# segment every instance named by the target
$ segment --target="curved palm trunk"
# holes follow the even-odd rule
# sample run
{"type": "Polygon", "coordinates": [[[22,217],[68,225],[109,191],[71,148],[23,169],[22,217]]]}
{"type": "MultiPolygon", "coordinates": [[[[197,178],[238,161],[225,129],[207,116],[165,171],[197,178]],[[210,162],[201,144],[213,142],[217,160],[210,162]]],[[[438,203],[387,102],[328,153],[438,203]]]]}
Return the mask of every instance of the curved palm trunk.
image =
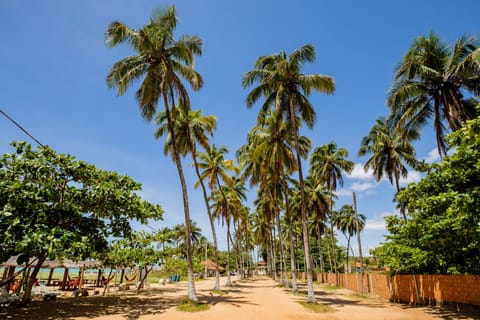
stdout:
{"type": "Polygon", "coordinates": [[[187,253],[187,267],[188,289],[188,299],[196,303],[198,302],[198,298],[196,294],[195,284],[194,280],[193,263],[192,259],[193,251],[191,240],[191,233],[189,205],[186,183],[181,162],[179,156],[176,144],[176,138],[168,102],[166,95],[164,95],[164,104],[168,122],[167,125],[172,138],[172,154],[176,165],[180,180],[182,189],[182,195],[184,207],[185,225],[185,238],[187,253]]]}
{"type": "MultiPolygon", "coordinates": [[[[407,221],[407,219],[405,209],[405,204],[402,202],[400,202],[400,211],[405,221],[407,221]]],[[[398,194],[400,190],[399,183],[399,179],[397,174],[395,174],[395,182],[397,191],[397,195],[398,194]]]]}
{"type": "Polygon", "coordinates": [[[214,218],[208,201],[208,197],[205,186],[202,179],[198,168],[198,164],[196,158],[196,149],[194,144],[192,147],[192,155],[194,163],[195,170],[201,186],[205,204],[206,206],[212,233],[213,243],[214,241],[215,262],[216,266],[215,275],[215,281],[214,290],[221,290],[220,285],[219,259],[218,252],[218,245],[215,227],[214,222],[214,218]]]}
{"type": "MultiPolygon", "coordinates": [[[[355,192],[353,192],[353,198],[355,214],[355,219],[357,235],[358,246],[359,251],[359,255],[361,267],[362,290],[362,294],[366,292],[365,273],[363,265],[363,258],[361,242],[360,232],[358,220],[356,197],[355,192]]],[[[417,293],[417,298],[418,296],[418,291],[417,293]]],[[[415,280],[415,284],[416,286],[416,282],[415,280]]]]}
{"type": "Polygon", "coordinates": [[[276,205],[275,207],[275,219],[276,225],[278,232],[279,245],[280,253],[280,283],[282,284],[283,283],[288,289],[288,279],[284,262],[285,260],[285,251],[282,239],[282,235],[280,221],[280,214],[278,209],[276,205]]]}
{"type": "Polygon", "coordinates": [[[330,213],[331,215],[330,220],[331,238],[332,256],[333,266],[335,274],[335,282],[336,286],[340,286],[339,285],[338,264],[337,261],[335,245],[335,240],[333,224],[333,199],[332,191],[330,191],[330,213]]]}
{"type": "Polygon", "coordinates": [[[347,243],[346,258],[346,268],[345,273],[349,273],[351,269],[350,270],[349,257],[350,243],[351,237],[344,234],[346,239],[347,239],[347,243]]]}
{"type": "Polygon", "coordinates": [[[230,272],[230,222],[228,218],[227,220],[227,271],[227,279],[226,286],[232,286],[230,272]]]}
{"type": "Polygon", "coordinates": [[[321,282],[323,283],[325,282],[324,273],[324,265],[323,250],[323,246],[321,236],[322,236],[318,222],[316,228],[317,233],[317,237],[319,249],[319,258],[320,264],[321,278],[321,282]]]}
{"type": "Polygon", "coordinates": [[[287,192],[285,191],[286,212],[287,218],[288,227],[290,250],[290,260],[292,276],[292,293],[295,294],[299,291],[298,290],[296,279],[296,271],[297,271],[296,267],[294,241],[293,236],[292,225],[289,206],[289,198],[287,192]]]}
{"type": "Polygon", "coordinates": [[[276,243],[275,238],[276,240],[276,235],[275,228],[272,228],[271,235],[271,240],[272,238],[271,244],[272,260],[271,258],[272,265],[272,269],[275,281],[278,281],[277,269],[276,250],[276,243]]]}
{"type": "MultiPolygon", "coordinates": [[[[285,196],[286,216],[288,227],[289,244],[290,256],[290,260],[292,279],[292,293],[295,294],[298,292],[296,277],[296,267],[294,241],[293,236],[291,216],[289,199],[287,186],[285,176],[283,171],[282,173],[283,187],[285,196]]],[[[288,286],[288,272],[287,275],[286,282],[288,286]]],[[[286,271],[286,264],[285,269],[286,271]]]]}
{"type": "Polygon", "coordinates": [[[304,182],[302,169],[302,165],[299,145],[298,132],[295,121],[295,115],[293,107],[293,101],[289,101],[290,116],[292,135],[294,136],[299,180],[301,199],[301,217],[303,237],[304,250],[305,258],[307,282],[307,302],[311,303],[315,303],[316,301],[313,285],[312,262],[307,222],[307,217],[305,207],[305,201],[304,182]]]}

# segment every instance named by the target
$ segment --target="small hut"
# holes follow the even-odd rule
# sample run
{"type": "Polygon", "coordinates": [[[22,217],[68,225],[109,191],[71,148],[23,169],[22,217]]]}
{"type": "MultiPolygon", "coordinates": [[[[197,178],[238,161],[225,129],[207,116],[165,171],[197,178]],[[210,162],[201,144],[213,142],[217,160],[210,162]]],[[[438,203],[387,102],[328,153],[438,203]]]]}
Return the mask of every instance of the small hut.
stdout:
{"type": "MultiPolygon", "coordinates": [[[[212,261],[210,260],[206,260],[201,263],[205,266],[206,266],[207,273],[207,277],[211,277],[215,276],[216,269],[217,265],[212,261]]],[[[220,266],[219,267],[219,272],[223,272],[224,270],[224,268],[220,266]]]]}
{"type": "Polygon", "coordinates": [[[267,274],[267,263],[264,261],[259,261],[257,264],[256,275],[262,275],[262,276],[267,274]]]}

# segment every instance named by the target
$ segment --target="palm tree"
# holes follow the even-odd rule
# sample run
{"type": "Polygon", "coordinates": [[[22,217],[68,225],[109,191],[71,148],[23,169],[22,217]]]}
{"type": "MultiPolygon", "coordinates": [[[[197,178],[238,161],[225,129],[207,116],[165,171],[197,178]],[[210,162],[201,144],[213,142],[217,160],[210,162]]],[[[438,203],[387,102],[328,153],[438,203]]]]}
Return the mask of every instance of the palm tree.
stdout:
{"type": "MultiPolygon", "coordinates": [[[[209,204],[207,191],[204,183],[201,177],[197,161],[197,143],[201,145],[206,151],[210,149],[209,141],[207,133],[212,136],[213,131],[216,127],[216,118],[213,116],[202,116],[202,110],[194,111],[184,108],[175,108],[173,114],[174,124],[174,129],[178,138],[177,144],[181,154],[184,155],[191,153],[193,160],[195,171],[199,180],[198,181],[201,187],[210,223],[214,245],[216,270],[214,290],[220,290],[220,279],[218,249],[218,244],[213,216],[209,204]]],[[[157,138],[165,133],[168,129],[166,112],[159,112],[156,118],[156,122],[158,127],[155,136],[157,138]]],[[[171,145],[171,137],[169,136],[165,145],[165,153],[171,145]]]]}
{"type": "Polygon", "coordinates": [[[234,178],[229,186],[220,186],[212,193],[213,209],[214,214],[221,222],[227,226],[227,281],[226,285],[231,287],[230,260],[230,244],[231,236],[230,227],[232,222],[235,223],[240,214],[242,206],[242,201],[246,199],[246,189],[240,179],[236,179],[234,178]]]}
{"type": "Polygon", "coordinates": [[[176,8],[172,6],[162,10],[155,11],[146,25],[137,30],[117,21],[111,22],[106,31],[106,46],[114,47],[122,43],[129,45],[137,54],[125,58],[115,63],[107,76],[107,83],[110,88],[117,88],[118,95],[123,95],[127,88],[143,78],[142,83],[136,93],[136,97],[142,115],[146,120],[151,120],[157,110],[158,102],[162,99],[168,122],[168,130],[172,140],[172,156],[177,168],[182,188],[186,230],[188,281],[188,298],[194,302],[198,301],[195,288],[192,259],[193,255],[190,236],[190,216],[187,189],[182,166],[176,144],[176,136],[174,130],[174,123],[171,116],[171,110],[176,104],[174,100],[178,99],[179,105],[186,107],[190,106],[188,92],[182,81],[186,81],[195,90],[199,90],[203,83],[201,76],[193,68],[195,55],[200,55],[202,43],[198,37],[185,35],[176,41],[173,34],[177,24],[176,8]]]}
{"type": "MultiPolygon", "coordinates": [[[[224,155],[229,151],[224,145],[219,148],[214,144],[205,152],[198,152],[198,161],[196,161],[196,165],[198,168],[203,170],[199,175],[199,180],[195,185],[197,188],[199,184],[203,184],[204,179],[208,181],[208,185],[211,191],[211,198],[217,197],[221,195],[223,197],[222,202],[214,201],[216,207],[212,214],[212,218],[221,214],[225,216],[228,214],[228,202],[223,190],[220,179],[222,179],[227,185],[231,185],[234,182],[227,172],[228,171],[235,171],[236,169],[232,160],[225,160],[224,155]]],[[[230,276],[228,274],[227,286],[231,286],[230,276]]],[[[227,239],[227,243],[229,246],[229,239],[227,239]]]]}
{"type": "Polygon", "coordinates": [[[314,223],[314,228],[316,232],[319,246],[319,255],[322,278],[322,282],[324,282],[324,275],[323,248],[321,240],[322,234],[324,229],[323,224],[326,219],[327,215],[330,205],[330,201],[328,197],[328,193],[324,185],[321,180],[315,177],[308,176],[305,181],[305,193],[307,205],[307,210],[311,213],[314,223]]]}
{"type": "MultiPolygon", "coordinates": [[[[365,172],[372,168],[375,179],[379,181],[382,177],[386,176],[391,183],[395,183],[397,194],[400,190],[399,181],[401,176],[405,178],[408,176],[408,171],[404,163],[408,164],[410,167],[414,167],[418,164],[415,155],[415,150],[407,137],[403,137],[397,134],[392,133],[389,128],[384,119],[381,118],[376,120],[375,124],[370,130],[369,135],[362,138],[361,145],[359,152],[359,156],[364,156],[371,153],[371,157],[366,162],[364,166],[365,172]]],[[[400,203],[400,210],[405,221],[407,220],[404,205],[400,203]]],[[[416,132],[412,132],[407,136],[412,137],[416,136],[416,132]]]]}
{"type": "MultiPolygon", "coordinates": [[[[251,130],[248,136],[248,144],[241,148],[237,154],[240,164],[243,169],[243,175],[250,178],[252,184],[260,184],[260,191],[264,191],[264,195],[270,198],[273,205],[274,216],[279,239],[283,239],[282,230],[280,226],[281,216],[281,208],[280,208],[282,197],[288,202],[288,195],[285,191],[287,186],[287,175],[293,173],[297,166],[296,162],[295,155],[292,151],[292,140],[290,127],[288,122],[286,122],[273,111],[269,109],[268,114],[264,119],[264,123],[259,124],[251,130]]],[[[285,251],[284,244],[280,240],[280,256],[283,261],[280,265],[281,267],[281,280],[288,288],[288,277],[286,272],[285,251]]],[[[310,145],[310,141],[304,137],[299,138],[302,155],[307,155],[310,145]]],[[[292,278],[292,284],[296,279],[292,278]]],[[[292,285],[296,288],[296,283],[292,285]]]]}
{"type": "Polygon", "coordinates": [[[336,285],[338,285],[338,274],[336,256],[334,244],[334,235],[333,226],[334,222],[332,213],[333,211],[333,193],[337,188],[337,183],[341,186],[343,186],[343,179],[342,172],[350,173],[353,169],[354,163],[346,158],[348,155],[348,151],[343,148],[338,148],[334,142],[316,148],[313,153],[310,160],[310,175],[318,178],[324,181],[329,192],[330,198],[330,222],[332,242],[332,247],[333,259],[336,277],[336,285]]]}
{"type": "MultiPolygon", "coordinates": [[[[181,244],[186,244],[186,228],[185,224],[182,223],[174,226],[175,237],[177,245],[177,250],[181,253],[183,257],[186,257],[186,253],[182,250],[180,250],[181,244]]],[[[190,223],[190,237],[193,246],[197,245],[202,236],[201,229],[202,228],[198,227],[196,221],[191,220],[190,223]]]]}
{"type": "Polygon", "coordinates": [[[288,56],[285,51],[268,56],[260,57],[256,62],[253,70],[248,72],[243,76],[242,83],[243,88],[252,86],[255,82],[260,84],[248,94],[246,101],[247,106],[251,107],[263,95],[265,99],[259,114],[259,123],[266,116],[268,108],[273,107],[280,114],[284,115],[290,122],[292,135],[296,152],[297,164],[301,194],[301,211],[303,234],[303,241],[307,264],[308,302],[316,302],[313,288],[312,263],[307,224],[307,216],[305,211],[304,184],[298,134],[297,115],[310,129],[314,125],[316,114],[313,107],[307,98],[313,90],[332,94],[335,89],[335,83],[332,77],[319,74],[306,75],[301,73],[301,68],[306,62],[315,62],[315,51],[313,45],[305,45],[299,49],[295,50],[288,56]]]}
{"type": "Polygon", "coordinates": [[[422,36],[415,39],[397,67],[393,85],[389,93],[387,102],[390,109],[390,115],[388,121],[390,127],[401,133],[422,127],[429,122],[433,115],[433,123],[436,134],[437,147],[440,154],[444,155],[447,149],[444,138],[445,121],[452,131],[456,131],[465,124],[466,120],[474,118],[478,115],[475,109],[476,103],[473,99],[465,99],[464,94],[480,96],[480,52],[479,41],[474,37],[461,36],[456,41],[454,45],[450,47],[431,31],[428,37],[422,36]]]}
{"type": "MultiPolygon", "coordinates": [[[[350,270],[349,265],[349,250],[351,250],[350,242],[352,237],[357,233],[357,218],[353,206],[348,204],[344,204],[341,208],[338,215],[336,216],[335,223],[336,227],[342,232],[347,240],[347,253],[346,257],[347,263],[347,271],[350,270]]],[[[358,225],[359,231],[363,230],[365,226],[366,217],[362,214],[358,214],[358,225]]],[[[353,255],[353,249],[352,252],[353,255]]]]}

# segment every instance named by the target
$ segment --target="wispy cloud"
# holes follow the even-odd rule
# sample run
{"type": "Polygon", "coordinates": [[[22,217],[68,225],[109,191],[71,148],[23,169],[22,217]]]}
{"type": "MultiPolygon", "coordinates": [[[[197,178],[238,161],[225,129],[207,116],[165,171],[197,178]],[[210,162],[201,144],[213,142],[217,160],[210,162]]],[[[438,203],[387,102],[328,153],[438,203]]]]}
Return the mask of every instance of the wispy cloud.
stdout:
{"type": "Polygon", "coordinates": [[[368,220],[366,221],[365,230],[386,230],[386,224],[384,220],[382,219],[379,219],[375,220],[368,220]]]}
{"type": "Polygon", "coordinates": [[[420,172],[416,171],[409,171],[408,174],[407,178],[401,178],[399,182],[400,182],[401,185],[406,185],[410,183],[415,183],[419,182],[422,178],[422,176],[420,172]]]}
{"type": "Polygon", "coordinates": [[[354,191],[361,192],[373,189],[377,186],[374,183],[366,182],[361,183],[355,182],[350,185],[350,189],[354,191]]]}
{"type": "Polygon", "coordinates": [[[388,211],[384,211],[370,219],[367,219],[365,227],[366,230],[385,230],[386,232],[386,226],[385,217],[393,215],[395,215],[398,213],[388,211]]]}
{"type": "Polygon", "coordinates": [[[354,169],[352,171],[347,177],[351,179],[368,180],[372,180],[374,179],[373,174],[373,170],[370,169],[366,172],[365,173],[364,167],[362,163],[357,163],[354,165],[354,169]]]}
{"type": "Polygon", "coordinates": [[[335,193],[337,197],[343,197],[350,196],[352,195],[352,191],[351,191],[347,189],[343,188],[341,189],[336,191],[335,193]]]}
{"type": "Polygon", "coordinates": [[[435,148],[430,151],[424,160],[428,163],[434,163],[438,162],[439,159],[440,161],[440,156],[437,148],[435,148]]]}

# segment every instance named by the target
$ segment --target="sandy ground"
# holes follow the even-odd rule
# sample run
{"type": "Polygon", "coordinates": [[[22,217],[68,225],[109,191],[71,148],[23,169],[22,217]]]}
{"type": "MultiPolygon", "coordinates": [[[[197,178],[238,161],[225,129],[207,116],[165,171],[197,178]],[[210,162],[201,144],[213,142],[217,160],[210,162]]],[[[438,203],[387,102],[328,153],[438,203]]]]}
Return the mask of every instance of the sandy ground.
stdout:
{"type": "Polygon", "coordinates": [[[385,300],[376,298],[362,298],[354,295],[348,290],[327,291],[320,286],[316,286],[316,295],[318,302],[332,307],[334,311],[326,313],[315,313],[305,308],[298,302],[305,300],[305,285],[301,286],[301,293],[295,296],[285,289],[280,287],[271,279],[258,279],[235,281],[231,288],[221,287],[228,294],[220,295],[212,293],[213,279],[197,282],[196,287],[200,301],[210,305],[210,310],[193,313],[177,311],[175,307],[187,292],[186,282],[163,285],[153,285],[139,294],[132,290],[119,292],[114,289],[106,296],[71,297],[71,293],[54,301],[33,301],[25,308],[16,307],[0,308],[0,319],[20,319],[75,320],[94,319],[103,320],[126,319],[130,320],[175,319],[192,319],[225,320],[248,319],[293,319],[297,320],[320,319],[366,319],[370,320],[385,319],[401,320],[406,319],[424,320],[429,319],[480,319],[479,309],[472,309],[462,313],[449,309],[427,308],[429,307],[413,308],[399,304],[392,304],[385,300]]]}

